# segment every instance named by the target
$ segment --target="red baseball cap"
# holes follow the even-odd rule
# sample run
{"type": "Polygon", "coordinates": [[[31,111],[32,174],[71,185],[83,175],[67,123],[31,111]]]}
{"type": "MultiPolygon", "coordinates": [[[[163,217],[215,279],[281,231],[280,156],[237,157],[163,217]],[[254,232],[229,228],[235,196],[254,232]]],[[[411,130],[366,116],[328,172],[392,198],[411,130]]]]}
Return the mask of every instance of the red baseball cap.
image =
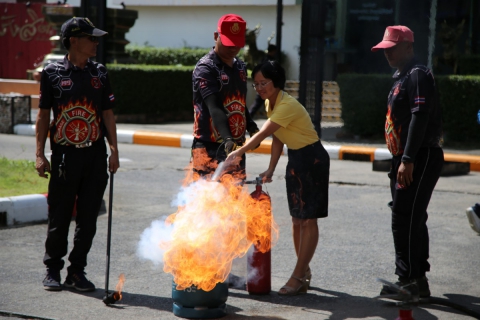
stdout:
{"type": "Polygon", "coordinates": [[[246,23],[243,18],[238,15],[232,14],[226,14],[219,19],[217,27],[218,31],[221,35],[220,39],[222,44],[226,46],[231,46],[244,47],[245,43],[246,23]]]}
{"type": "Polygon", "coordinates": [[[372,53],[381,49],[385,49],[390,48],[394,46],[400,42],[414,42],[414,34],[409,28],[405,26],[398,25],[396,26],[388,26],[384,34],[383,40],[375,46],[371,48],[372,53]]]}

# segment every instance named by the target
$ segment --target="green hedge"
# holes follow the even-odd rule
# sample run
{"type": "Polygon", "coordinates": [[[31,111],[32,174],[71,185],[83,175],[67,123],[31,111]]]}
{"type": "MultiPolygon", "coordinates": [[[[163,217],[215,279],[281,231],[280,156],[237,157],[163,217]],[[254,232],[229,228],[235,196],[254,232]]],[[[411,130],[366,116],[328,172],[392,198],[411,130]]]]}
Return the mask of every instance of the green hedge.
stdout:
{"type": "Polygon", "coordinates": [[[458,74],[465,75],[479,75],[480,73],[480,55],[463,55],[458,58],[458,74]]]}
{"type": "MultiPolygon", "coordinates": [[[[342,105],[342,117],[345,129],[352,134],[367,137],[379,137],[383,135],[385,118],[387,107],[387,96],[394,81],[390,75],[346,74],[342,74],[337,77],[337,82],[340,88],[340,97],[342,105]]],[[[446,144],[460,142],[475,143],[480,144],[480,127],[476,122],[476,115],[480,107],[480,76],[437,76],[436,80],[440,95],[440,101],[443,115],[444,139],[446,144]]]]}
{"type": "Polygon", "coordinates": [[[151,47],[131,46],[127,46],[126,51],[131,57],[137,60],[139,64],[154,65],[182,65],[187,66],[196,65],[198,60],[210,51],[210,48],[202,49],[178,48],[161,48],[151,47]]]}
{"type": "Polygon", "coordinates": [[[159,123],[171,121],[193,121],[192,92],[192,76],[193,66],[186,66],[180,67],[164,66],[128,65],[114,64],[107,64],[114,93],[116,97],[116,106],[115,111],[116,115],[145,115],[143,122],[150,123],[159,123]]]}
{"type": "Polygon", "coordinates": [[[440,99],[442,107],[445,138],[445,142],[471,142],[480,145],[480,126],[477,122],[477,113],[480,108],[480,76],[442,76],[437,79],[438,85],[440,92],[440,99]]]}
{"type": "Polygon", "coordinates": [[[352,134],[367,137],[373,136],[380,137],[383,135],[385,117],[387,105],[387,96],[390,90],[393,80],[390,75],[375,75],[353,74],[340,74],[337,78],[337,82],[340,88],[340,95],[342,107],[342,118],[344,122],[344,127],[346,131],[352,134]]]}

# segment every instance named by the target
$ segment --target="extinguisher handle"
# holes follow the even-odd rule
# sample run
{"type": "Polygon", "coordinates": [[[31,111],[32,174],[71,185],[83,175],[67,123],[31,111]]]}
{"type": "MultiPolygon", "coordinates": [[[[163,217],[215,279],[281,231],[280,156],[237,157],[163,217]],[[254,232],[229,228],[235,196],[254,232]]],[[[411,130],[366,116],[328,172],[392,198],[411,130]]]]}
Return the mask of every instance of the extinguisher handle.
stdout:
{"type": "Polygon", "coordinates": [[[260,177],[256,177],[255,180],[247,180],[243,183],[248,184],[253,184],[260,185],[264,183],[262,178],[260,177]]]}

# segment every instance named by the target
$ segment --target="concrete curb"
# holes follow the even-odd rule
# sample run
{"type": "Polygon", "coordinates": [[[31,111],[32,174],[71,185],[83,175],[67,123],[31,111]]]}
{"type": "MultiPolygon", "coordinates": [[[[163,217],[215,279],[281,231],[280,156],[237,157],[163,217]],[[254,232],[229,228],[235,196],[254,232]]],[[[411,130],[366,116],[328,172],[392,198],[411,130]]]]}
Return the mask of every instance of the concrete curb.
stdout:
{"type": "MultiPolygon", "coordinates": [[[[117,139],[119,143],[136,144],[189,148],[190,148],[194,139],[191,134],[184,134],[161,132],[134,130],[117,130],[117,139]]],[[[392,157],[388,149],[372,147],[343,145],[339,146],[333,145],[324,145],[332,160],[346,160],[369,161],[390,159],[392,157]]],[[[445,161],[470,163],[470,171],[480,171],[480,156],[476,155],[455,154],[445,153],[445,161]]],[[[21,135],[35,135],[35,125],[25,124],[19,124],[14,126],[14,133],[21,135]]],[[[271,145],[271,140],[264,140],[259,147],[251,152],[269,154],[271,145]]],[[[287,148],[284,146],[283,154],[287,154],[287,148]]]]}
{"type": "Polygon", "coordinates": [[[33,194],[31,195],[14,196],[12,197],[0,198],[0,219],[4,225],[11,227],[11,226],[34,222],[47,220],[48,216],[47,194],[33,194]]]}
{"type": "MultiPolygon", "coordinates": [[[[0,198],[0,222],[9,226],[47,220],[48,211],[48,207],[45,195],[28,195],[6,198],[0,198]]],[[[117,139],[119,143],[189,148],[191,147],[193,140],[192,134],[184,134],[136,130],[125,130],[119,129],[117,132],[117,139]]],[[[366,161],[386,160],[392,157],[388,149],[364,146],[334,145],[323,145],[332,160],[343,160],[366,161]]],[[[445,153],[445,161],[469,163],[471,171],[480,171],[480,156],[476,155],[454,154],[445,153]]],[[[14,126],[14,133],[20,135],[35,136],[35,125],[25,124],[19,124],[14,126]]],[[[271,139],[263,141],[259,147],[251,152],[258,153],[269,154],[271,146],[271,139]]],[[[283,154],[287,154],[287,149],[285,145],[283,154]]]]}

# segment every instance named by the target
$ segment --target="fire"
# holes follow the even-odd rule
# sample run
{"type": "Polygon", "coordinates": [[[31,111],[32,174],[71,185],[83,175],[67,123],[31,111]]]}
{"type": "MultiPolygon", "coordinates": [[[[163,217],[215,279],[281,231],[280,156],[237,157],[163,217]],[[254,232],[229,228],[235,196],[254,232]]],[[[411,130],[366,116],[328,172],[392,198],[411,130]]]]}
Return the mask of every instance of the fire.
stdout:
{"type": "Polygon", "coordinates": [[[122,298],[122,292],[125,280],[125,276],[122,272],[119,277],[119,280],[115,288],[114,297],[114,298],[116,301],[120,301],[122,298]]]}
{"type": "Polygon", "coordinates": [[[92,102],[88,102],[87,98],[85,96],[82,101],[78,99],[75,101],[70,101],[67,105],[61,106],[59,107],[63,110],[69,110],[75,107],[81,106],[82,107],[83,107],[90,112],[93,113],[95,112],[95,107],[94,107],[92,102]]]}
{"type": "Polygon", "coordinates": [[[225,97],[224,101],[224,105],[226,106],[231,104],[235,102],[243,106],[247,105],[246,104],[243,97],[240,92],[237,91],[236,93],[230,96],[225,97]]]}
{"type": "MultiPolygon", "coordinates": [[[[163,256],[164,271],[172,274],[178,290],[182,290],[194,285],[199,289],[206,291],[212,290],[217,283],[224,282],[231,270],[233,259],[244,256],[253,243],[262,252],[266,252],[275,244],[278,238],[278,228],[270,213],[271,204],[268,197],[252,198],[247,188],[239,184],[241,180],[229,174],[224,174],[218,183],[201,178],[188,167],[185,183],[177,197],[177,211],[166,219],[166,224],[173,224],[171,239],[160,243],[160,248],[166,251],[163,256]]],[[[207,165],[206,161],[199,164],[207,165]]]]}

